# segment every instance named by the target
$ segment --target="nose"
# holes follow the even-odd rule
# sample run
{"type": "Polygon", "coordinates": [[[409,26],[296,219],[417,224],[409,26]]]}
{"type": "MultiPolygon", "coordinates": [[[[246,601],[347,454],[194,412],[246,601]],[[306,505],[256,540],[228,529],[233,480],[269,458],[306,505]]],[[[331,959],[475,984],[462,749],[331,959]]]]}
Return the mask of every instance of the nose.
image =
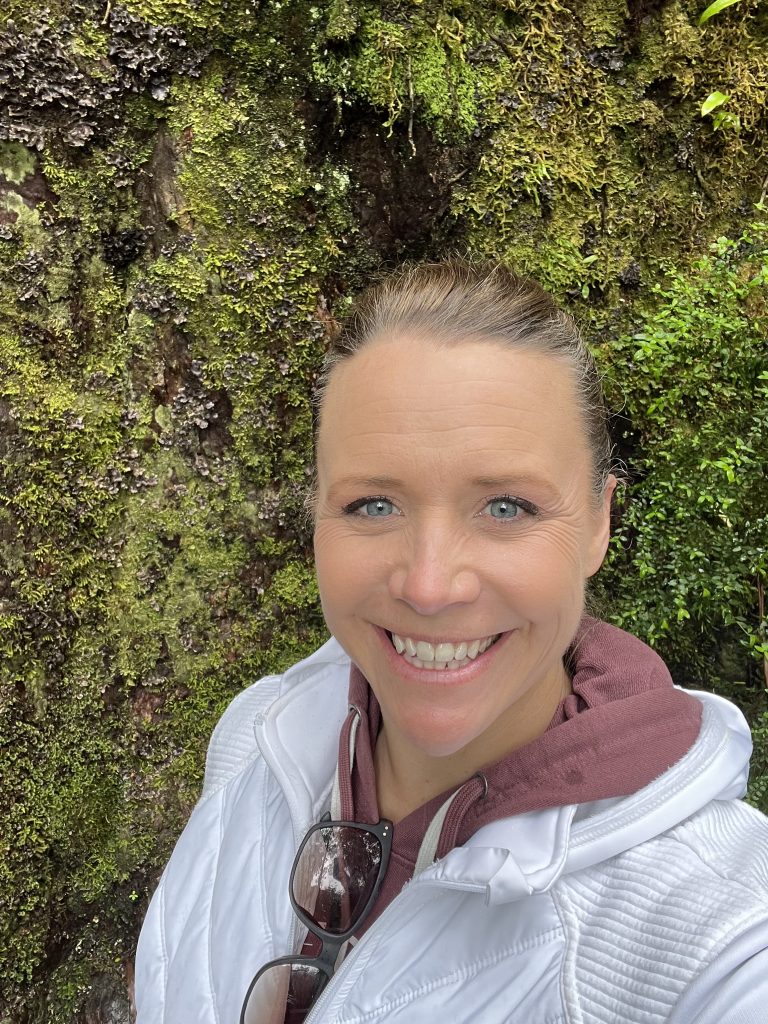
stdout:
{"type": "Polygon", "coordinates": [[[394,599],[406,602],[417,613],[424,616],[433,615],[455,604],[470,604],[478,598],[481,588],[480,576],[470,563],[467,555],[458,549],[455,538],[449,537],[438,530],[423,530],[404,543],[394,562],[389,579],[389,593],[394,599]]]}

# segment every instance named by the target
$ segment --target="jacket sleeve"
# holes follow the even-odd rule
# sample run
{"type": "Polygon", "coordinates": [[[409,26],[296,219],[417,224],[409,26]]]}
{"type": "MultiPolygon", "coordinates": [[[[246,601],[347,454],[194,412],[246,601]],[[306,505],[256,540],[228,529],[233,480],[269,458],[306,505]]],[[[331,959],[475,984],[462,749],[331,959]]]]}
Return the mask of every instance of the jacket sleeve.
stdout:
{"type": "Polygon", "coordinates": [[[760,922],[733,941],[723,951],[690,986],[673,1011],[668,1024],[766,1024],[768,1020],[768,922],[760,922]]]}
{"type": "MultiPolygon", "coordinates": [[[[170,998],[168,993],[170,964],[175,954],[171,925],[179,913],[178,903],[165,898],[169,880],[178,882],[184,875],[185,857],[177,855],[183,843],[180,839],[171,859],[165,869],[150,904],[138,940],[135,975],[135,1000],[137,1011],[137,1024],[157,1024],[174,1019],[166,1014],[170,998]]],[[[194,814],[198,822],[201,814],[215,822],[218,814],[215,803],[207,802],[259,754],[253,727],[256,716],[262,713],[279,692],[281,676],[268,676],[237,695],[229,705],[215,727],[208,748],[203,790],[194,814]]]]}

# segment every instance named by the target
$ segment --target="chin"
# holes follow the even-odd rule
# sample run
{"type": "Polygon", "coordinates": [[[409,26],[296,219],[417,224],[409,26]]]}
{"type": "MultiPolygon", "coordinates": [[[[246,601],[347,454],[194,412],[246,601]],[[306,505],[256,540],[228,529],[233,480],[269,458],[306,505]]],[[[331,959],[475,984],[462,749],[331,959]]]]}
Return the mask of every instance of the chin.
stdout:
{"type": "Polygon", "coordinates": [[[422,743],[421,748],[425,755],[431,758],[438,759],[446,759],[458,754],[472,742],[472,739],[462,739],[462,740],[448,746],[445,742],[432,744],[422,743]]]}
{"type": "Polygon", "coordinates": [[[457,754],[481,736],[482,730],[474,731],[468,731],[466,721],[461,721],[453,729],[445,723],[429,728],[415,726],[410,726],[406,723],[398,724],[398,728],[412,746],[431,758],[447,758],[457,754]]]}

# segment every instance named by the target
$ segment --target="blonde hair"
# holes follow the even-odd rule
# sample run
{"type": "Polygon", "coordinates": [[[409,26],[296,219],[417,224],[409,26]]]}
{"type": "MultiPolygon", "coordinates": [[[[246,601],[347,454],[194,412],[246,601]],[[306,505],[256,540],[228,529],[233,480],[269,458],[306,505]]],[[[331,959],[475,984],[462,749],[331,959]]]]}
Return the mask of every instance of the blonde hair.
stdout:
{"type": "MultiPolygon", "coordinates": [[[[314,393],[315,438],[319,430],[325,393],[334,368],[381,335],[406,334],[427,336],[449,343],[470,340],[490,340],[543,353],[564,360],[572,371],[593,466],[592,487],[596,502],[603,495],[609,474],[614,471],[605,402],[600,377],[594,359],[581,336],[572,317],[557,307],[551,295],[534,281],[516,274],[502,262],[471,262],[456,256],[443,261],[403,267],[363,291],[329,346],[314,393]]],[[[310,514],[314,506],[315,486],[307,501],[310,514]]]]}

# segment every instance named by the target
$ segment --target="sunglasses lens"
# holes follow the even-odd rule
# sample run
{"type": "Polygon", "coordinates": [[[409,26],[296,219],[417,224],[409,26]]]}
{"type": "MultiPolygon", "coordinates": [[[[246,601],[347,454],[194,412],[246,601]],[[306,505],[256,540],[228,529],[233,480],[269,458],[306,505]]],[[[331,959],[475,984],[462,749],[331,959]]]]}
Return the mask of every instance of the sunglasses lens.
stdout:
{"type": "Polygon", "coordinates": [[[242,1024],[301,1024],[327,981],[327,975],[315,966],[298,963],[289,963],[268,967],[258,976],[247,998],[241,1018],[242,1024]]]}
{"type": "Polygon", "coordinates": [[[309,836],[295,870],[293,880],[293,895],[296,902],[318,927],[331,934],[341,935],[353,928],[362,915],[377,881],[382,857],[382,848],[379,839],[367,829],[353,826],[330,825],[317,827],[309,836]]]}

